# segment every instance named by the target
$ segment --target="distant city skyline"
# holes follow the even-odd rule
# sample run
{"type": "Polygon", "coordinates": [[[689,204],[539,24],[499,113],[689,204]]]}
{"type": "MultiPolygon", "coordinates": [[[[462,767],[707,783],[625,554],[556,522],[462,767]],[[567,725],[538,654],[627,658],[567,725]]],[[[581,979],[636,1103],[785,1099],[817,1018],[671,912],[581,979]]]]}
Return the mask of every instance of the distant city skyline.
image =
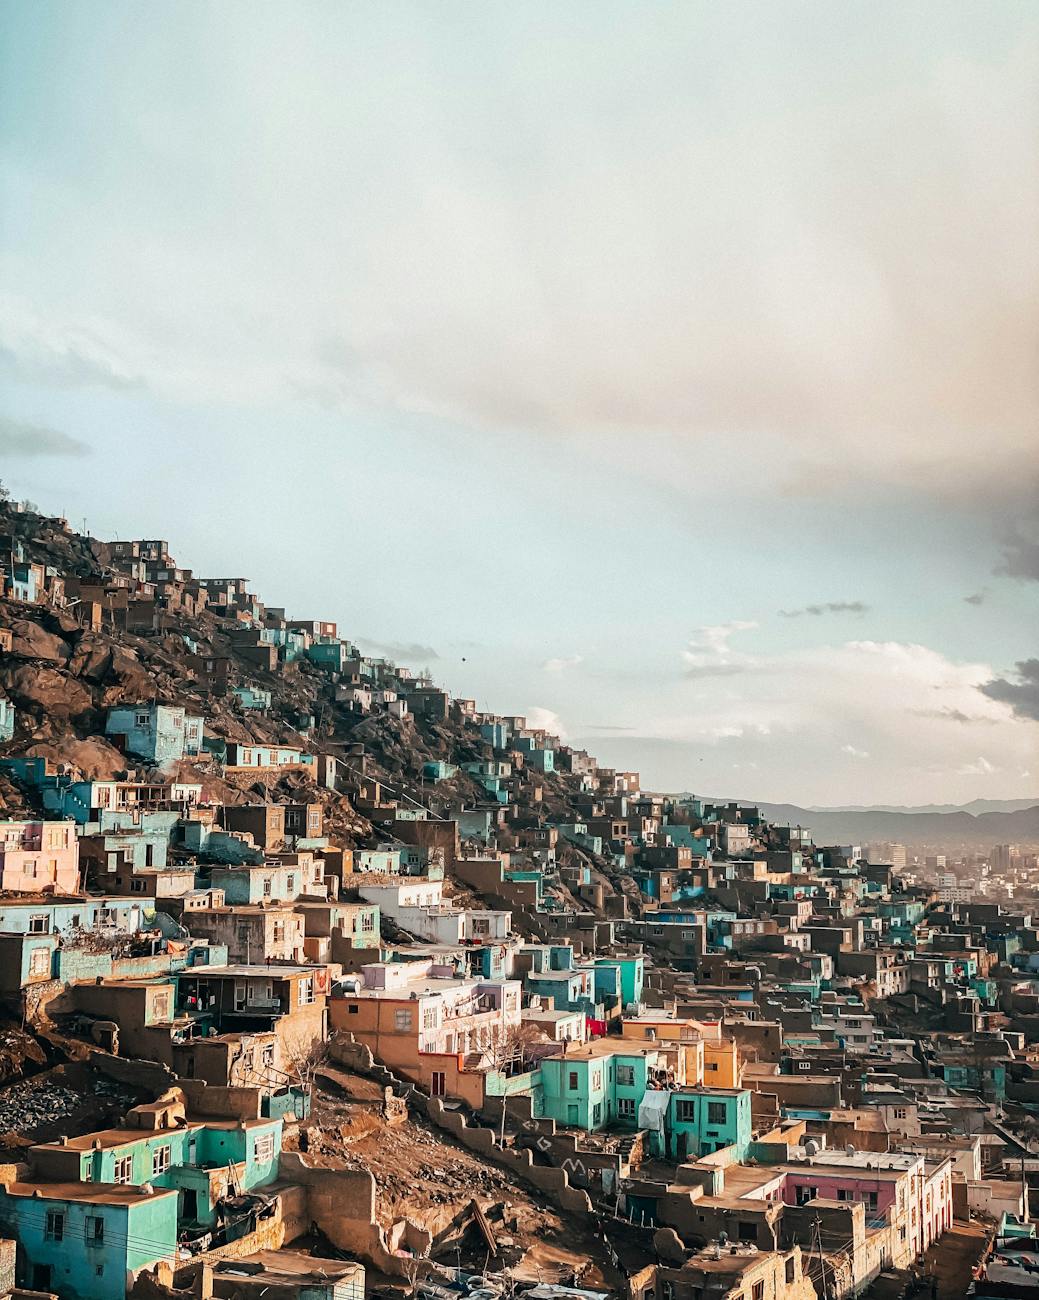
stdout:
{"type": "Polygon", "coordinates": [[[615,766],[640,770],[645,786],[808,805],[957,803],[1036,796],[1039,728],[1037,456],[1039,13],[1034,6],[633,4],[376,6],[219,4],[73,6],[42,1],[10,10],[0,61],[0,476],[12,491],[102,537],[161,536],[195,572],[248,575],[262,599],[302,617],[331,617],[363,648],[420,668],[487,709],[528,715],[615,766]]]}

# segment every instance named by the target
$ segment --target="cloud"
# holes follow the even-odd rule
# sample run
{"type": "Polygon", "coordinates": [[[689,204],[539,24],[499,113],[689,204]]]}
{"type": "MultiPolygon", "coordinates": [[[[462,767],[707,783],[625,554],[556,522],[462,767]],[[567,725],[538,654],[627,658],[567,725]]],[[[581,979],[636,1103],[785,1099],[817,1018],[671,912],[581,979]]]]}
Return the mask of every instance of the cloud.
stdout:
{"type": "Polygon", "coordinates": [[[24,423],[0,416],[0,455],[20,458],[81,457],[90,454],[90,447],[80,440],[49,427],[24,423]]]}
{"type": "Polygon", "coordinates": [[[963,597],[964,602],[974,606],[979,606],[983,604],[986,598],[986,593],[982,591],[963,597]]]}
{"type": "Polygon", "coordinates": [[[971,724],[976,723],[991,724],[998,720],[988,716],[971,715],[961,709],[947,707],[938,709],[917,709],[913,710],[914,715],[923,718],[952,721],[962,724],[971,724]]]}
{"type": "Polygon", "coordinates": [[[586,723],[582,725],[582,729],[595,732],[614,733],[629,733],[634,731],[634,727],[630,726],[614,724],[590,724],[586,723]]]}
{"type": "Polygon", "coordinates": [[[568,670],[576,667],[585,661],[580,654],[574,654],[568,657],[549,658],[541,664],[542,671],[552,674],[561,674],[568,670]]]}
{"type": "MultiPolygon", "coordinates": [[[[99,387],[123,391],[144,388],[144,377],[131,371],[131,354],[141,351],[142,345],[111,323],[87,317],[72,320],[59,311],[43,316],[15,297],[6,295],[0,297],[0,371],[22,381],[59,388],[99,387]]],[[[138,362],[148,365],[148,358],[140,354],[138,362]]]]}
{"type": "Polygon", "coordinates": [[[685,677],[698,678],[735,675],[747,671],[752,662],[751,657],[731,649],[729,640],[738,633],[757,629],[758,623],[751,621],[735,620],[720,624],[703,626],[681,654],[685,665],[685,677]]]}
{"type": "Polygon", "coordinates": [[[1002,562],[993,570],[995,574],[1027,581],[1039,581],[1039,538],[1029,533],[1020,525],[1014,525],[1006,535],[1002,544],[1002,562]]]}
{"type": "Polygon", "coordinates": [[[779,610],[780,615],[787,618],[796,618],[804,615],[815,616],[821,616],[825,614],[835,614],[850,613],[858,615],[865,614],[871,607],[861,601],[855,601],[836,601],[817,604],[811,604],[801,608],[790,610],[779,610]]]}
{"type": "Polygon", "coordinates": [[[842,752],[858,759],[868,759],[870,756],[869,752],[858,748],[850,744],[845,744],[841,746],[842,752]]]}
{"type": "MultiPolygon", "coordinates": [[[[1033,237],[1039,203],[1031,175],[1037,126],[1035,25],[1013,6],[997,25],[980,9],[950,30],[894,5],[837,7],[823,28],[808,33],[784,6],[764,7],[751,23],[743,6],[663,6],[658,24],[641,23],[638,7],[590,5],[472,12],[462,24],[433,24],[406,7],[269,10],[260,22],[240,6],[173,6],[157,21],[155,48],[203,51],[174,73],[145,48],[101,73],[73,32],[47,35],[61,52],[45,98],[49,132],[28,123],[9,154],[20,161],[37,136],[82,145],[82,168],[42,159],[4,205],[20,234],[6,277],[19,301],[0,343],[18,373],[62,384],[147,385],[163,396],[253,404],[306,398],[342,409],[418,414],[485,431],[628,439],[654,431],[696,445],[708,439],[757,451],[770,441],[833,491],[832,473],[919,484],[934,494],[1033,458],[1039,261],[1033,237]],[[79,121],[88,97],[112,128],[98,144],[79,121]]],[[[26,64],[43,38],[30,21],[15,36],[11,65],[26,64]]],[[[129,37],[108,19],[96,37],[118,49],[129,37]]]]}
{"type": "Polygon", "coordinates": [[[980,691],[990,699],[1009,705],[1015,715],[1024,719],[1039,721],[1039,659],[1034,658],[1016,662],[1016,681],[1005,678],[993,678],[979,686],[980,691]]]}
{"type": "Polygon", "coordinates": [[[986,776],[994,774],[999,769],[983,756],[979,756],[975,761],[965,764],[958,769],[958,774],[966,776],[986,776]]]}
{"type": "Polygon", "coordinates": [[[369,654],[384,657],[403,664],[432,662],[439,659],[440,655],[433,647],[415,642],[377,641],[362,637],[357,639],[369,654]]]}
{"type": "Polygon", "coordinates": [[[558,713],[542,706],[533,706],[527,709],[524,716],[528,727],[542,730],[565,741],[567,732],[558,713]]]}

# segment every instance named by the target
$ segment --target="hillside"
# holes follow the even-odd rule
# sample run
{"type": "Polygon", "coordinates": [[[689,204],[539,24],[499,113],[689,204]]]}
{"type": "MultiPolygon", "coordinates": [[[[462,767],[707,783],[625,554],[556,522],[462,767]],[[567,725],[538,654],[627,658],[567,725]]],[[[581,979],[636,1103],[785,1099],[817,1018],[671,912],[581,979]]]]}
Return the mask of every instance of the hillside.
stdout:
{"type": "MultiPolygon", "coordinates": [[[[438,817],[454,816],[461,808],[492,807],[487,784],[462,765],[494,762],[494,750],[469,715],[469,701],[452,701],[430,681],[388,661],[364,659],[343,632],[313,638],[321,650],[343,650],[334,665],[290,651],[292,615],[269,609],[239,581],[198,578],[168,555],[159,563],[124,559],[119,545],[79,536],[62,521],[22,511],[0,502],[0,537],[18,572],[36,564],[50,586],[41,601],[0,600],[0,625],[11,629],[11,648],[0,656],[0,689],[15,707],[14,737],[0,746],[0,757],[41,757],[86,779],[111,779],[135,768],[104,733],[110,708],[149,702],[179,706],[205,719],[205,752],[180,764],[175,776],[202,783],[204,799],[231,804],[261,797],[323,802],[327,827],[343,847],[373,847],[387,839],[373,819],[373,810],[355,807],[357,793],[377,805],[380,792],[422,806],[438,817]],[[229,777],[219,759],[227,743],[288,745],[336,759],[348,780],[335,792],[296,770],[276,778],[229,777]],[[426,701],[403,716],[372,707],[371,699],[406,694],[426,701]],[[229,587],[236,591],[231,604],[216,604],[229,587]]],[[[518,827],[553,817],[576,819],[581,780],[573,770],[538,771],[515,762],[508,779],[513,822],[498,832],[498,847],[508,850],[518,827]]],[[[560,845],[560,865],[588,867],[609,895],[620,882],[610,864],[575,844],[560,845]]],[[[32,792],[0,778],[0,806],[13,813],[32,809],[32,792]]],[[[552,887],[560,903],[574,902],[561,881],[552,887]]],[[[318,620],[298,620],[298,626],[318,626],[318,620]]]]}

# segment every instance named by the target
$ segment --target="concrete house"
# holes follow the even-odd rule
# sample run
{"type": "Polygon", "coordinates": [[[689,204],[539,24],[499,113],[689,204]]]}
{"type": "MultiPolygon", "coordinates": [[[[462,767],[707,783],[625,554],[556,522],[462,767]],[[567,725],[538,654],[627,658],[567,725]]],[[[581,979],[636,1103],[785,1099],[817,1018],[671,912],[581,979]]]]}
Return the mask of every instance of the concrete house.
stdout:
{"type": "Polygon", "coordinates": [[[18,1181],[0,1186],[0,1225],[20,1243],[19,1281],[29,1289],[58,1293],[65,1300],[110,1300],[114,1297],[125,1297],[137,1276],[160,1261],[176,1261],[178,1193],[174,1190],[123,1184],[83,1183],[76,1181],[48,1183],[18,1181]]]}
{"type": "Polygon", "coordinates": [[[106,723],[106,734],[128,754],[136,756],[161,769],[187,757],[196,757],[201,753],[205,719],[188,715],[182,707],[151,703],[117,707],[110,710],[106,723]]]}
{"type": "Polygon", "coordinates": [[[78,843],[73,822],[25,821],[2,821],[0,825],[0,892],[74,894],[79,887],[80,876],[78,843]]]}

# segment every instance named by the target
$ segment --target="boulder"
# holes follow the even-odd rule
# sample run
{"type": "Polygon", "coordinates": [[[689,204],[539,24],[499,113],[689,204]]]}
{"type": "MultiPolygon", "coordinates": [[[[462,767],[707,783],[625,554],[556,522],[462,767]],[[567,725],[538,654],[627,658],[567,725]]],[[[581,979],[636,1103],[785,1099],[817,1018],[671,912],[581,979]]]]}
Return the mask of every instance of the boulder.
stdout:
{"type": "Polygon", "coordinates": [[[59,637],[48,632],[37,623],[27,620],[17,619],[10,624],[10,629],[13,635],[13,653],[21,657],[42,660],[57,663],[67,663],[71,653],[69,645],[59,637]]]}

